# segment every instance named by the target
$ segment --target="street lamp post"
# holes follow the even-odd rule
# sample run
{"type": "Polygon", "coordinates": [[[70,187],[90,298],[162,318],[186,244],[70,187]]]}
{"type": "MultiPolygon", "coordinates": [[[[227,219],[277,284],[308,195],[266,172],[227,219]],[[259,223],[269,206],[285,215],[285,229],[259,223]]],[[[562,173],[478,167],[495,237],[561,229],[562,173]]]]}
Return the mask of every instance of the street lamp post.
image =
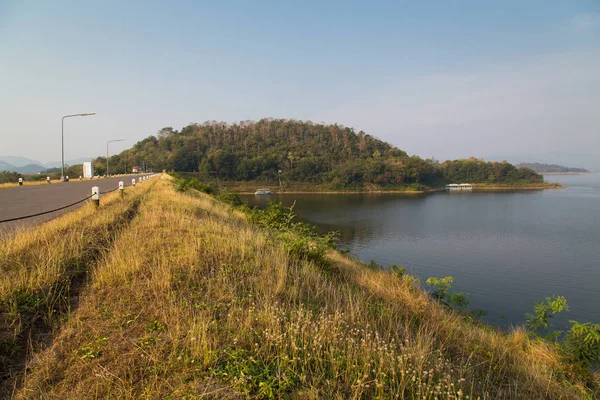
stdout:
{"type": "Polygon", "coordinates": [[[113,140],[107,141],[107,145],[106,160],[106,176],[109,177],[109,159],[108,145],[109,143],[114,142],[124,141],[126,139],[116,139],[118,140],[113,140]]]}
{"type": "Polygon", "coordinates": [[[69,117],[88,116],[94,115],[97,113],[93,112],[89,112],[91,113],[84,113],[78,114],[66,115],[62,117],[61,142],[62,155],[61,156],[61,181],[64,181],[64,176],[65,178],[64,171],[64,119],[69,117]]]}

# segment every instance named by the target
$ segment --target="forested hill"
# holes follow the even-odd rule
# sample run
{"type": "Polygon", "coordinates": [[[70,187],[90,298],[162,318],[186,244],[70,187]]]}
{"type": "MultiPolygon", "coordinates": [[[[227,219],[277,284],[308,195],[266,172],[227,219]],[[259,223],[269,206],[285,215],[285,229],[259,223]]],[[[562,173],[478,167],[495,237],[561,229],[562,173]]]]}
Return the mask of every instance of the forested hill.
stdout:
{"type": "Polygon", "coordinates": [[[559,165],[538,163],[521,163],[516,166],[519,168],[528,168],[533,170],[539,173],[565,173],[569,172],[582,173],[589,172],[588,170],[581,168],[573,168],[559,165]]]}
{"type": "Polygon", "coordinates": [[[116,170],[122,170],[125,165],[140,164],[143,160],[157,170],[198,172],[203,179],[268,182],[277,182],[279,170],[283,182],[309,182],[334,188],[362,188],[374,185],[384,187],[434,187],[450,182],[525,183],[542,182],[543,178],[528,168],[519,169],[508,163],[486,162],[475,159],[447,161],[443,163],[433,160],[410,156],[405,152],[362,131],[356,133],[353,129],[337,125],[327,125],[291,120],[264,119],[257,122],[244,122],[232,124],[209,122],[201,124],[191,124],[178,131],[171,128],[164,128],[155,136],[151,136],[139,142],[132,148],[112,157],[110,161],[116,170]]]}

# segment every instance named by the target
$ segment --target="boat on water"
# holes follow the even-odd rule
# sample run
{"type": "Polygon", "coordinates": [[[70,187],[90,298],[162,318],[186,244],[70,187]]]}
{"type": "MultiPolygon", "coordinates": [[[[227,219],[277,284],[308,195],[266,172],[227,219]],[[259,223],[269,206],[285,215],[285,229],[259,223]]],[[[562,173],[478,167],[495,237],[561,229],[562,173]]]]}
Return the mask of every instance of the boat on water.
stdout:
{"type": "Polygon", "coordinates": [[[255,195],[267,195],[271,194],[271,193],[270,189],[266,188],[260,188],[262,189],[258,189],[255,193],[255,195]]]}
{"type": "Polygon", "coordinates": [[[473,188],[472,184],[463,183],[461,184],[450,184],[446,185],[446,190],[455,191],[457,191],[472,190],[473,188]]]}

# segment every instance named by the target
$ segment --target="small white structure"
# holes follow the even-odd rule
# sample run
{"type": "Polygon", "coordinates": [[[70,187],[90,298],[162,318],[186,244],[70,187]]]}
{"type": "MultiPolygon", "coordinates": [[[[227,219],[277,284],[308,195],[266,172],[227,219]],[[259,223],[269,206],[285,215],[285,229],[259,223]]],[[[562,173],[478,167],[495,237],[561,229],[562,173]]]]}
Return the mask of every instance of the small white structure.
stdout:
{"type": "Polygon", "coordinates": [[[92,179],[94,176],[93,166],[92,162],[84,162],[83,165],[83,177],[86,178],[92,179]]]}
{"type": "Polygon", "coordinates": [[[450,184],[446,185],[446,190],[455,191],[459,191],[472,190],[472,184],[464,183],[460,184],[450,184]]]}
{"type": "Polygon", "coordinates": [[[255,193],[255,195],[267,195],[271,194],[271,193],[270,189],[266,188],[260,188],[262,189],[258,189],[255,193]]]}

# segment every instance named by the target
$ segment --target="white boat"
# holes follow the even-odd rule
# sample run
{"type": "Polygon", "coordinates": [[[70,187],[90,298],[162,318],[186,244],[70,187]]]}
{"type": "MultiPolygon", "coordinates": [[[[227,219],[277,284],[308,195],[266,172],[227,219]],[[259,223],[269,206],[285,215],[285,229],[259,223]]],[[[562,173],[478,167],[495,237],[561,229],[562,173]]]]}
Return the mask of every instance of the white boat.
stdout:
{"type": "Polygon", "coordinates": [[[472,184],[463,183],[461,184],[450,184],[446,185],[446,189],[452,191],[472,190],[472,184]]]}
{"type": "Polygon", "coordinates": [[[255,193],[255,195],[267,195],[271,194],[271,193],[270,189],[266,188],[260,188],[262,189],[258,189],[255,193]]]}

